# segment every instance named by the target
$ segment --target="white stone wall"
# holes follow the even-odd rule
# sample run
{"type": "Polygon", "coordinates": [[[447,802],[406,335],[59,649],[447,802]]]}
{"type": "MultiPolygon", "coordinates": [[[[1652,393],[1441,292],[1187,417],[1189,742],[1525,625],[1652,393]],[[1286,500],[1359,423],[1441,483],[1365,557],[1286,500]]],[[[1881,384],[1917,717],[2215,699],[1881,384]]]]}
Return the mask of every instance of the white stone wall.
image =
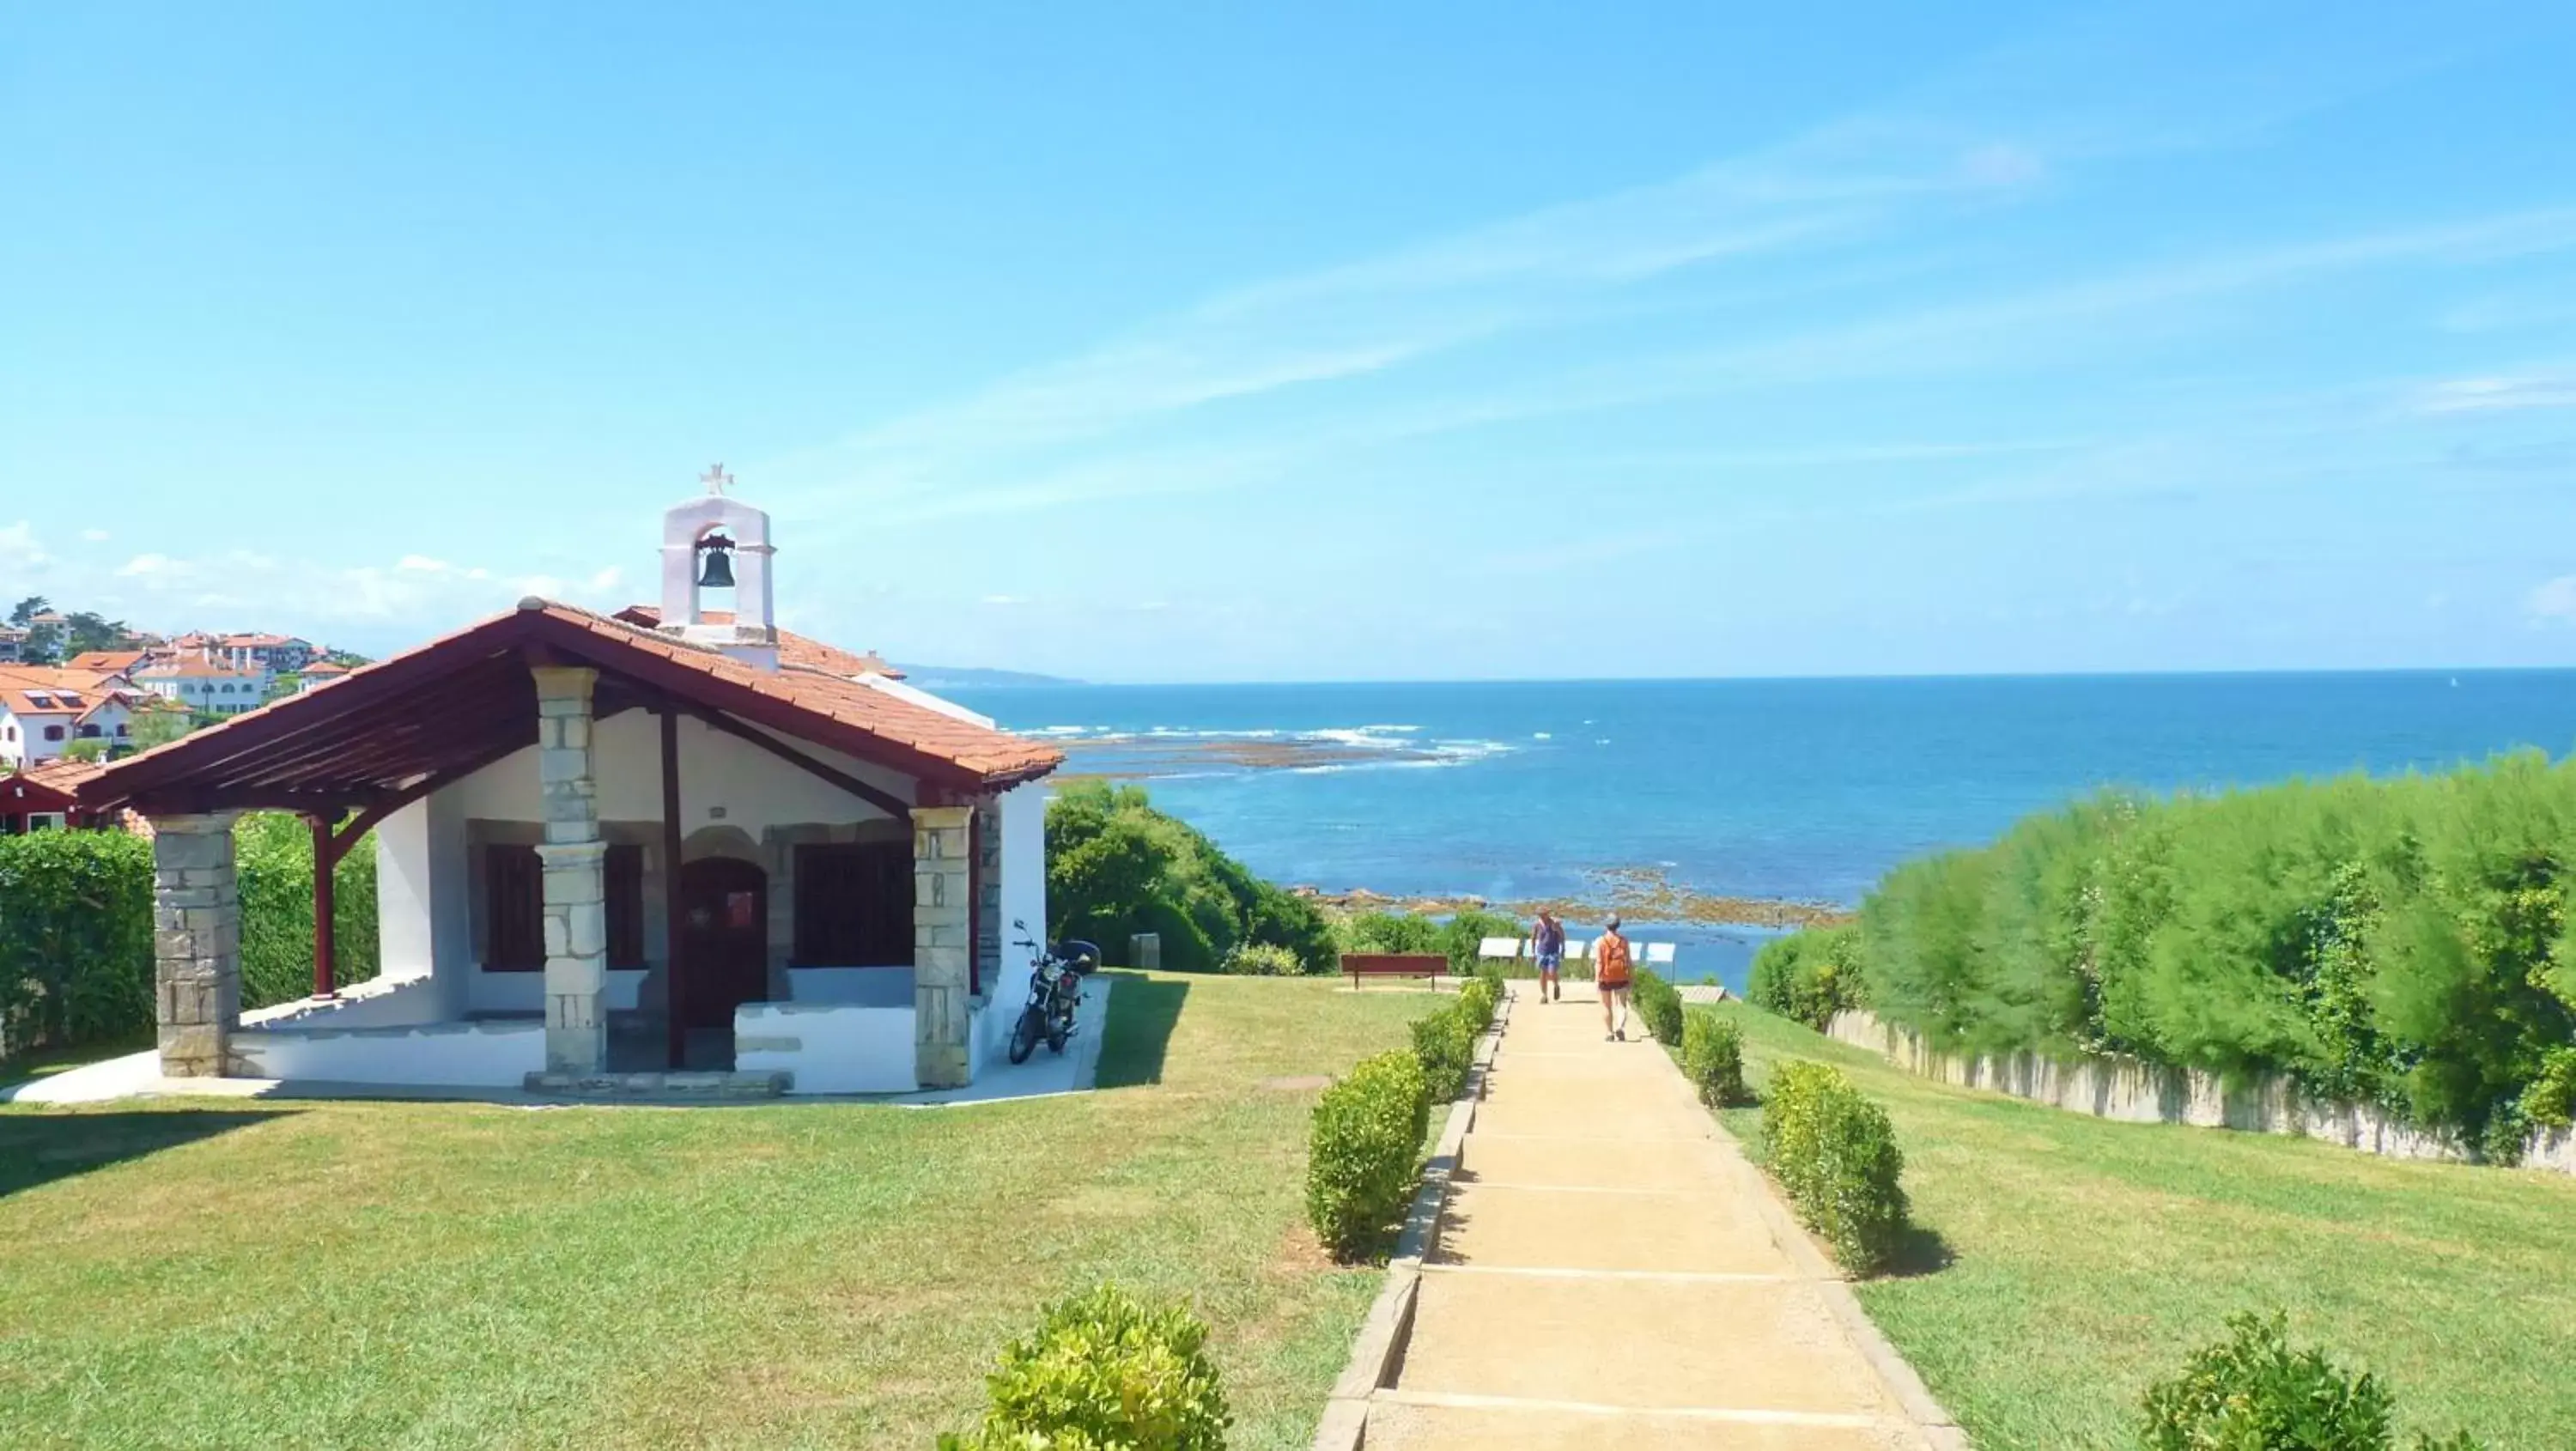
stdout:
{"type": "Polygon", "coordinates": [[[902,1093],[922,1087],[915,1073],[915,1015],[911,1006],[869,1007],[841,1004],[760,1003],[741,1005],[735,1015],[736,1068],[742,1072],[788,1072],[794,1094],[902,1093]]]}
{"type": "MultiPolygon", "coordinates": [[[[1883,1054],[1891,1063],[1920,1075],[2116,1121],[2177,1124],[2308,1137],[2395,1158],[2458,1161],[2467,1157],[2463,1147],[2447,1136],[2395,1122],[2373,1107],[2306,1098],[2286,1077],[2265,1076],[2232,1088],[2216,1075],[2200,1071],[2165,1068],[2126,1058],[2090,1057],[2062,1062],[2026,1052],[1998,1057],[1968,1057],[1938,1052],[1909,1029],[1880,1022],[1866,1010],[1847,1010],[1830,1020],[1828,1037],[1883,1054]]],[[[2576,1136],[2564,1130],[2535,1134],[2526,1151],[2524,1166],[2576,1174],[2576,1136]]]]}

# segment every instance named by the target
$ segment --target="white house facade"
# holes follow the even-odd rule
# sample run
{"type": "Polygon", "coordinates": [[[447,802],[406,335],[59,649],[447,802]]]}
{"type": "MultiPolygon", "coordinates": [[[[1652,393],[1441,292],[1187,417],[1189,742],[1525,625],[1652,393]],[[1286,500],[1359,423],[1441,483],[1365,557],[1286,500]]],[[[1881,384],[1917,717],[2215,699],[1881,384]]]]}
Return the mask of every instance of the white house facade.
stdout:
{"type": "Polygon", "coordinates": [[[182,705],[197,715],[222,717],[245,714],[260,707],[266,701],[273,677],[261,668],[242,669],[225,662],[199,657],[163,658],[136,670],[131,678],[145,691],[182,705]]]}
{"type": "Polygon", "coordinates": [[[104,771],[80,790],[84,808],[132,805],[154,821],[162,927],[158,971],[164,1073],[531,1089],[579,1096],[691,1090],[735,1094],[887,1093],[964,1086],[999,1054],[1019,1002],[1004,950],[1016,921],[1044,930],[1044,780],[1061,755],[863,666],[871,660],[778,631],[771,620],[768,519],[738,501],[711,495],[670,512],[662,604],[612,618],[541,600],[104,771]],[[328,923],[329,865],[371,828],[377,857],[380,978],[330,994],[332,942],[317,932],[317,995],[243,1022],[229,825],[240,809],[304,809],[316,833],[318,920],[328,923]],[[700,581],[731,577],[730,611],[700,581]]]}
{"type": "Polygon", "coordinates": [[[121,750],[130,743],[132,714],[125,687],[120,682],[71,671],[34,667],[0,667],[0,759],[19,771],[64,756],[77,741],[100,741],[107,750],[121,750]]]}

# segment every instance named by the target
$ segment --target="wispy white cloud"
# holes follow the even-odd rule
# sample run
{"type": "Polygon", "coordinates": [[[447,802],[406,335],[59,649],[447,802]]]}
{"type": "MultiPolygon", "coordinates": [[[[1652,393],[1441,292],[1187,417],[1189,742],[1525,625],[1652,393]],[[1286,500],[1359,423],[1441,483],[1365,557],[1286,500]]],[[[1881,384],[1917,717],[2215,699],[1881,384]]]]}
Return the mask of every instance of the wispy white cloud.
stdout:
{"type": "Polygon", "coordinates": [[[2485,376],[2444,381],[2426,389],[2416,402],[2421,411],[2431,413],[2475,413],[2545,409],[2576,408],[2576,373],[2551,375],[2485,376]]]}
{"type": "Polygon", "coordinates": [[[21,520],[13,524],[0,526],[0,562],[21,568],[33,569],[48,564],[50,557],[37,538],[29,521],[21,520]]]}
{"type": "Polygon", "coordinates": [[[110,533],[104,529],[94,528],[87,528],[82,531],[80,536],[84,541],[94,543],[107,542],[111,537],[110,533]]]}
{"type": "Polygon", "coordinates": [[[2534,624],[2563,625],[2576,625],[2576,575],[2563,575],[2548,580],[2532,588],[2525,597],[2524,606],[2526,614],[2534,624]]]}
{"type": "MultiPolygon", "coordinates": [[[[1643,285],[1727,266],[1756,268],[1757,293],[1799,289],[1803,279],[1776,266],[1826,263],[1918,224],[1966,215],[2049,190],[2065,175],[2121,158],[2237,143],[2379,87],[2458,49],[2442,28],[2392,20],[2355,21],[2321,37],[2308,25],[2265,22],[2219,6],[2093,14],[1987,55],[1867,111],[1661,182],[1548,207],[1360,260],[1234,289],[954,402],[867,428],[834,447],[777,463],[788,511],[824,518],[859,500],[917,517],[948,517],[1162,491],[1128,466],[1160,426],[1277,396],[1345,389],[1516,335],[1619,309],[1643,285]],[[2229,34],[2224,59],[2207,54],[2210,32],[2229,34]]],[[[1698,370],[1735,361],[1781,373],[1847,368],[1850,351],[1939,335],[1955,348],[1970,340],[1980,316],[1964,313],[1883,322],[1847,336],[1779,340],[1754,353],[1675,360],[1665,366],[1698,370]]],[[[2065,295],[2031,301],[2023,323],[2146,306],[2153,300],[2065,295]]],[[[1314,453],[1313,418],[1255,423],[1255,451],[1314,453]]],[[[1454,429],[1582,403],[1561,397],[1520,406],[1447,406],[1454,429]]],[[[1534,392],[1565,382],[1614,401],[1650,380],[1550,376],[1534,392]]],[[[1214,488],[1271,471],[1260,462],[1201,469],[1189,487],[1214,488]]],[[[2322,255],[2234,261],[2281,271],[2338,265],[2322,255]]],[[[2172,277],[2163,284],[2182,293],[2231,285],[2223,276],[2172,277]]]]}

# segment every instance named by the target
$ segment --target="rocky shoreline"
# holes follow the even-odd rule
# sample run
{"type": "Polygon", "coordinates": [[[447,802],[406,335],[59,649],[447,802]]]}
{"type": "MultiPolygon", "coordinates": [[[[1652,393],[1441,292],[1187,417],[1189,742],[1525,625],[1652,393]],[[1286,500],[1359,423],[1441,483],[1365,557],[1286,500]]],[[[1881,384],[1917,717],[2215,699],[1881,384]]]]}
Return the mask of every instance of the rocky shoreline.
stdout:
{"type": "Polygon", "coordinates": [[[1471,894],[1394,897],[1361,887],[1335,892],[1311,885],[1295,885],[1288,890],[1331,913],[1344,915],[1374,911],[1394,911],[1447,917],[1466,910],[1494,912],[1527,920],[1543,907],[1570,923],[1594,922],[1614,912],[1634,921],[1799,929],[1838,926],[1854,920],[1854,912],[1840,905],[1704,893],[1674,885],[1661,871],[1650,868],[1617,868],[1588,873],[1592,888],[1578,895],[1522,900],[1495,900],[1471,894]]]}

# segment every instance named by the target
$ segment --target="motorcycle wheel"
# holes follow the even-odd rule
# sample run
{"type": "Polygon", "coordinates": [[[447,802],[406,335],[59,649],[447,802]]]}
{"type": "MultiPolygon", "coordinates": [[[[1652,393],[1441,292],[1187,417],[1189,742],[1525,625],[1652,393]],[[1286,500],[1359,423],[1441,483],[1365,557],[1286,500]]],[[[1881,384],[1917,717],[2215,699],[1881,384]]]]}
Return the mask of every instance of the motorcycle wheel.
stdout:
{"type": "Polygon", "coordinates": [[[1014,1029],[1008,1050],[1009,1061],[1013,1064],[1023,1063],[1029,1058],[1042,1032],[1041,1014],[1036,1007],[1025,1009],[1014,1029]]]}
{"type": "Polygon", "coordinates": [[[1048,1034],[1048,1043],[1053,1052],[1060,1055],[1064,1051],[1069,1035],[1069,1029],[1060,1027],[1048,1034]]]}

